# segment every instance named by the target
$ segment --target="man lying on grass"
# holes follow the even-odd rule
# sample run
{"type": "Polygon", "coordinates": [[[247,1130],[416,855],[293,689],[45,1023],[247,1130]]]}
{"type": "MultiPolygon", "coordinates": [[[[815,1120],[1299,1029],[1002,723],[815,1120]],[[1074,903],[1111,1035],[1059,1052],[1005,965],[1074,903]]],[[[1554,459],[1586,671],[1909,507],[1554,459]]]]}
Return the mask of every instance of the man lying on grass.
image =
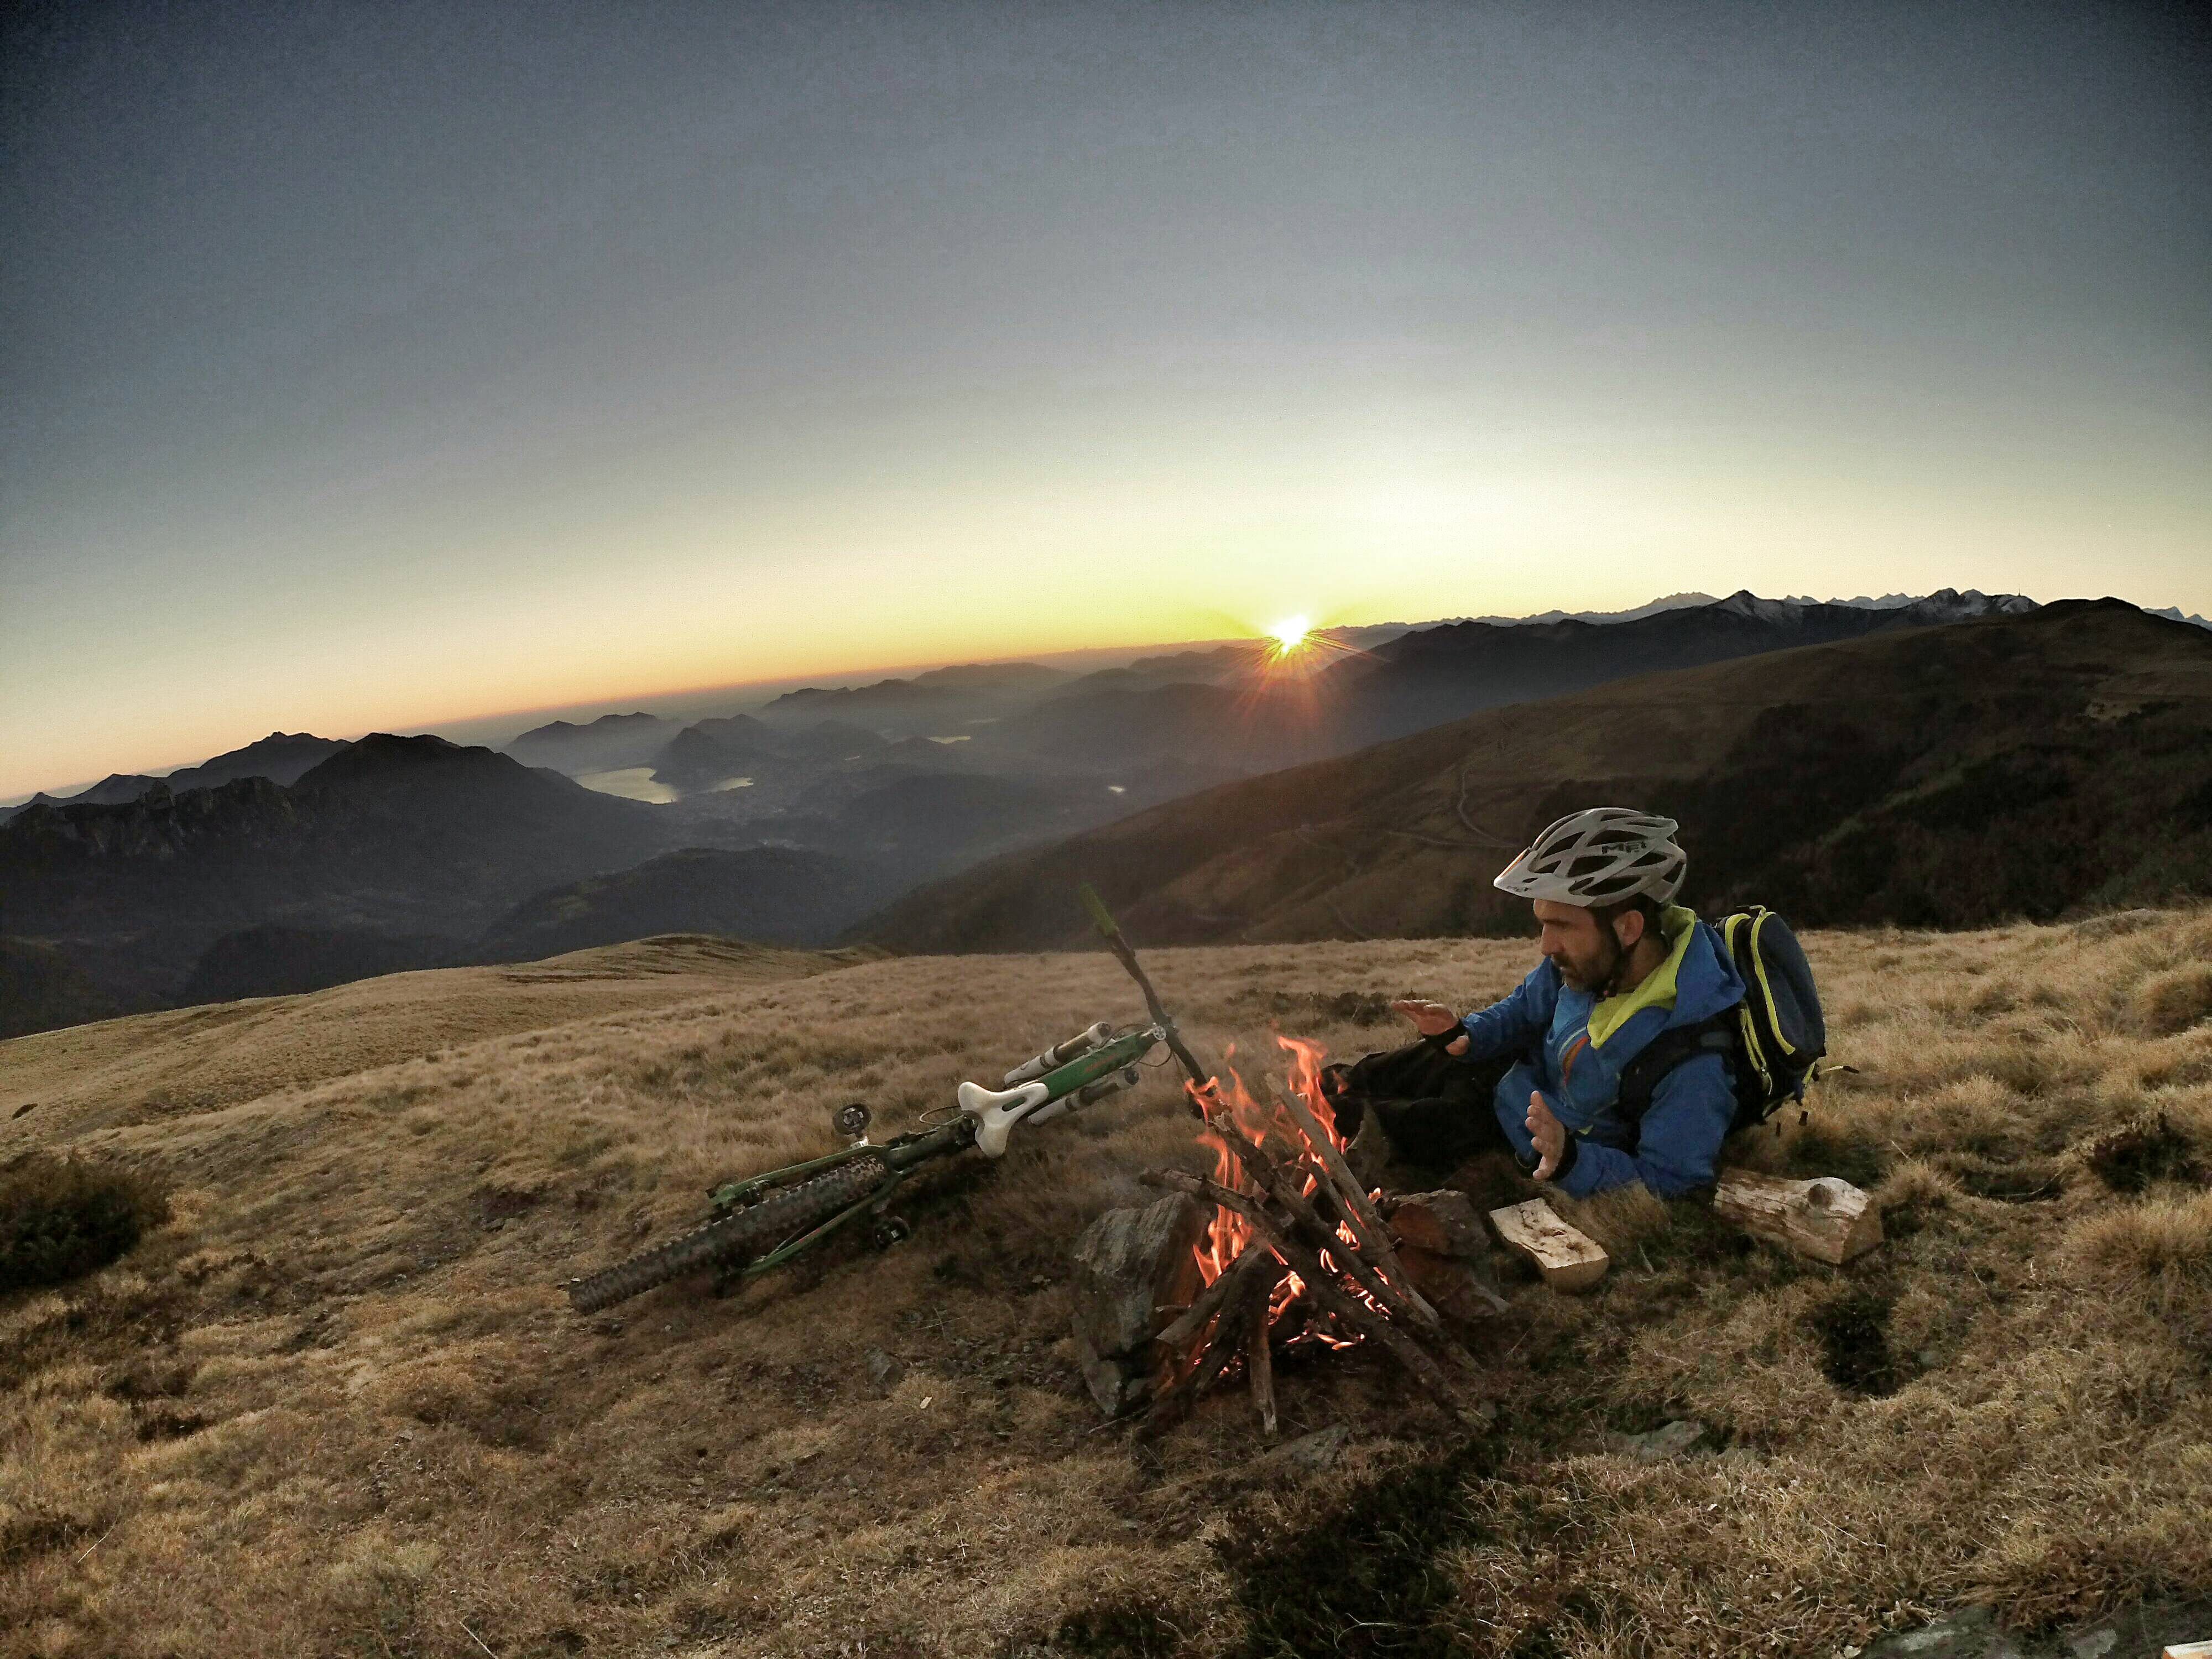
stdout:
{"type": "Polygon", "coordinates": [[[1440,1003],[1414,999],[1392,1005],[1417,1027],[1430,1051],[1382,1057],[1364,1080],[1355,1066],[1334,1079],[1352,1100],[1367,1095],[1398,1153],[1415,1162],[1450,1164],[1487,1146],[1510,1146],[1522,1170],[1577,1197],[1640,1180],[1653,1194],[1672,1198],[1710,1184],[1739,1103],[1726,1037],[1706,1022],[1743,1000],[1746,986],[1717,931],[1673,901],[1687,863],[1673,820],[1610,806],[1571,814],[1553,823],[1493,881],[1498,889],[1533,901],[1544,959],[1503,1001],[1462,1017],[1440,1003]],[[1425,1073],[1428,1099],[1404,1099],[1403,1079],[1425,1073]],[[1488,1092],[1492,1112],[1466,1097],[1474,1091],[1488,1092]]]}

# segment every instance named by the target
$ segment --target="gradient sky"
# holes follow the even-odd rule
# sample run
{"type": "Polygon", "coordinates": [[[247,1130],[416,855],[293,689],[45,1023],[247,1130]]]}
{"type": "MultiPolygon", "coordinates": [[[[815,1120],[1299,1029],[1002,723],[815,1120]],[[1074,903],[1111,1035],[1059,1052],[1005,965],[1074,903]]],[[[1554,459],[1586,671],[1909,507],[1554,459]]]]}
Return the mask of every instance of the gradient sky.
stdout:
{"type": "Polygon", "coordinates": [[[1960,586],[2212,610],[2212,59],[2200,9],[2085,5],[835,5],[471,3],[49,4],[9,9],[0,101],[0,795],[195,759],[280,727],[342,735],[698,686],[1221,633],[1293,611],[1341,622],[1631,605],[1676,588],[1838,595],[1960,586]]]}

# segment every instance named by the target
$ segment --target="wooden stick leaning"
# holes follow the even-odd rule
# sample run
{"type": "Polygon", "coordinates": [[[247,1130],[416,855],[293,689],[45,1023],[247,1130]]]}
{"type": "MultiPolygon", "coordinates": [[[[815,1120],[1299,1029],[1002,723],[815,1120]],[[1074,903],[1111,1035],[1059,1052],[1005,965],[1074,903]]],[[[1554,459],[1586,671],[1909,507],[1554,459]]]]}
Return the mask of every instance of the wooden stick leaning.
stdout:
{"type": "Polygon", "coordinates": [[[1242,1255],[1221,1273],[1210,1285],[1206,1286],[1183,1313],[1160,1332],[1154,1340],[1172,1350],[1182,1350],[1196,1340],[1239,1285],[1239,1273],[1260,1271],[1256,1266],[1248,1267],[1242,1255]]]}
{"type": "Polygon", "coordinates": [[[1271,1334],[1269,1310],[1273,1297],[1273,1286],[1267,1296],[1255,1301],[1243,1334],[1243,1349],[1249,1387],[1266,1437],[1272,1438],[1278,1431],[1278,1410],[1273,1380],[1271,1334]]]}
{"type": "Polygon", "coordinates": [[[1329,1134],[1296,1091],[1287,1088],[1272,1073],[1264,1079],[1272,1095],[1285,1109],[1314,1146],[1337,1192],[1352,1213],[1362,1248],[1371,1253],[1384,1274],[1400,1289],[1421,1321],[1433,1328],[1441,1328],[1441,1318],[1411,1281],[1381,1216],[1329,1134]]]}
{"type": "Polygon", "coordinates": [[[1219,1317],[1206,1344],[1190,1369],[1156,1396],[1146,1415],[1147,1422],[1159,1426],[1179,1419],[1198,1395],[1212,1385],[1246,1347],[1248,1332],[1255,1318],[1264,1332],[1268,1306],[1286,1268],[1267,1250],[1248,1250],[1214,1282],[1231,1285],[1219,1309],[1219,1317]]]}

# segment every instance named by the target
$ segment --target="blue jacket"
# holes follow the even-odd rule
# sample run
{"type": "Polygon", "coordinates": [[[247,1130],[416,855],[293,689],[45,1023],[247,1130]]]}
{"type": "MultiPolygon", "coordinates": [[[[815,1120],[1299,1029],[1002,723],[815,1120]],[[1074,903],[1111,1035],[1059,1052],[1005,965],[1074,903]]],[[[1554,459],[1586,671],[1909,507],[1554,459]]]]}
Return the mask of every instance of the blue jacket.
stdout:
{"type": "Polygon", "coordinates": [[[1464,1017],[1470,1063],[1519,1051],[1524,1056],[1498,1085],[1493,1108],[1509,1140],[1524,1159],[1535,1156],[1526,1125],[1530,1093],[1538,1091],[1574,1139],[1571,1163],[1553,1180],[1563,1191],[1577,1197],[1639,1180],[1654,1194],[1672,1198],[1712,1182],[1719,1151],[1736,1108],[1727,1062],[1718,1053],[1699,1053],[1668,1073],[1658,1084],[1640,1127],[1618,1112],[1617,1099],[1621,1069],[1662,1030],[1701,1021],[1742,1000],[1746,988],[1718,933],[1684,907],[1671,907],[1662,921],[1671,949],[1666,963],[1627,994],[1601,1000],[1565,985],[1555,966],[1547,958],[1503,1001],[1464,1017]]]}

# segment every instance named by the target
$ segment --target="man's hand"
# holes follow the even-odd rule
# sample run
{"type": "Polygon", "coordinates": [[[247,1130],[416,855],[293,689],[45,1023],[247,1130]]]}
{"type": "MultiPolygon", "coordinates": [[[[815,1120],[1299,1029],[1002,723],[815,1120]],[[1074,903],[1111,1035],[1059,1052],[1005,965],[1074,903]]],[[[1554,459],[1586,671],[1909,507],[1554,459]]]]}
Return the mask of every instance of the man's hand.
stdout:
{"type": "MultiPolygon", "coordinates": [[[[1395,1001],[1390,1006],[1395,1012],[1410,1019],[1420,1035],[1425,1037],[1442,1034],[1460,1024],[1460,1016],[1444,1005],[1424,1000],[1414,999],[1395,1001]]],[[[1446,1052],[1455,1055],[1465,1054],[1469,1046],[1469,1037],[1462,1035],[1446,1046],[1446,1052]]]]}
{"type": "Polygon", "coordinates": [[[1532,1091],[1525,1122],[1540,1161],[1534,1177],[1540,1182],[1550,1179],[1564,1155],[1566,1143],[1566,1129],[1545,1103],[1540,1092],[1532,1091]]]}

